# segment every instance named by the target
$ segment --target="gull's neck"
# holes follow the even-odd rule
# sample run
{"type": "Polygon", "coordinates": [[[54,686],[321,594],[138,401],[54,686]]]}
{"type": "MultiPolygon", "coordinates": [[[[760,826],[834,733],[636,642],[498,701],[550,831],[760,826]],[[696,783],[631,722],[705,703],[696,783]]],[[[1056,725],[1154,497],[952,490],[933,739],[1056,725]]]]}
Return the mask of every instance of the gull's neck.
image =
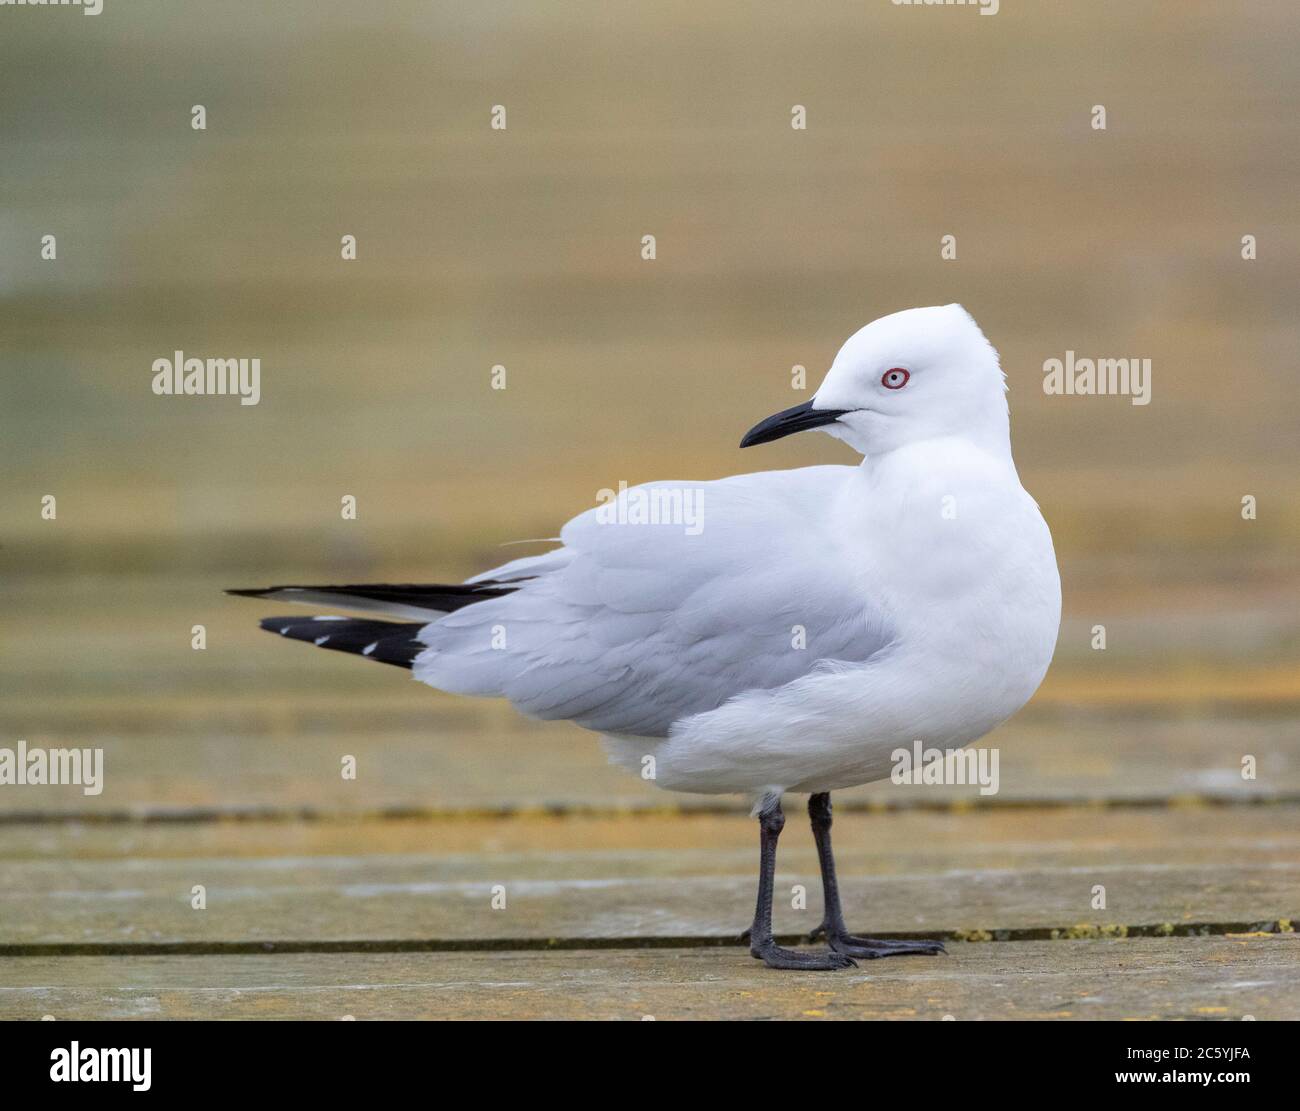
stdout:
{"type": "Polygon", "coordinates": [[[1019,482],[1010,446],[1009,431],[1004,427],[999,435],[995,429],[983,435],[961,434],[940,435],[907,443],[889,451],[864,455],[857,471],[873,485],[896,480],[905,481],[919,472],[962,474],[973,466],[981,473],[1004,471],[1011,481],[1019,482]]]}

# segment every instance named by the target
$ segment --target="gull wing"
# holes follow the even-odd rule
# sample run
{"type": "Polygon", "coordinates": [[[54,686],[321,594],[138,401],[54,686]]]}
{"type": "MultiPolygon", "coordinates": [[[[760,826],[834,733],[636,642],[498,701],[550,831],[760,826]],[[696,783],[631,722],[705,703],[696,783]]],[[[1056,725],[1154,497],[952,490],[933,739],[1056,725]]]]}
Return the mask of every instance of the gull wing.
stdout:
{"type": "Polygon", "coordinates": [[[568,719],[596,731],[637,736],[666,736],[674,721],[715,708],[742,691],[778,688],[810,672],[821,661],[863,662],[888,644],[892,636],[879,607],[871,604],[849,557],[826,531],[827,509],[850,468],[830,466],[744,475],[712,482],[660,482],[626,490],[618,499],[626,503],[588,511],[569,522],[561,532],[562,547],[488,572],[483,579],[518,583],[514,592],[456,610],[422,628],[417,637],[429,647],[414,660],[415,678],[441,689],[463,694],[504,696],[523,712],[542,719],[568,719]],[[684,522],[637,523],[636,516],[658,490],[662,504],[690,506],[698,513],[684,522]]]}

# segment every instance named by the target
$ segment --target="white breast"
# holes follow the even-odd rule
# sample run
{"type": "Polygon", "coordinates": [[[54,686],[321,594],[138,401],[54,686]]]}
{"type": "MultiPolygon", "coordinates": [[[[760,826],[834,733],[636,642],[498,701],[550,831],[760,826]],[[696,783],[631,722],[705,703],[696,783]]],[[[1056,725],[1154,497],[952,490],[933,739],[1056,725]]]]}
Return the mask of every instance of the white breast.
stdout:
{"type": "Polygon", "coordinates": [[[711,711],[677,722],[668,739],[649,750],[644,739],[610,738],[611,756],[638,769],[643,755],[653,751],[658,785],[683,791],[760,793],[773,787],[804,792],[839,789],[888,776],[892,751],[920,739],[927,747],[954,748],[971,743],[1019,709],[1039,686],[1053,653],[1061,615],[1059,578],[1048,528],[1011,468],[956,444],[951,452],[935,452],[931,443],[923,459],[895,451],[885,469],[854,476],[828,511],[840,518],[845,558],[854,561],[865,614],[885,612],[897,633],[892,643],[863,664],[820,663],[808,674],[776,690],[750,691],[711,711]]]}

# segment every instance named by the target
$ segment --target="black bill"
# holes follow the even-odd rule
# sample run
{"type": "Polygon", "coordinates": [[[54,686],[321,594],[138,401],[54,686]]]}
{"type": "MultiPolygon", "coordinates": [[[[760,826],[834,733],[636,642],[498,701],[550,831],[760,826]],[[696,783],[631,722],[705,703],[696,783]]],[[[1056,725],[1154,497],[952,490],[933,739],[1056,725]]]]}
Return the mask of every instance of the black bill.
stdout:
{"type": "Polygon", "coordinates": [[[742,448],[773,441],[791,434],[824,426],[834,422],[849,410],[814,409],[811,401],[778,413],[763,420],[748,431],[739,443],[742,448]]]}

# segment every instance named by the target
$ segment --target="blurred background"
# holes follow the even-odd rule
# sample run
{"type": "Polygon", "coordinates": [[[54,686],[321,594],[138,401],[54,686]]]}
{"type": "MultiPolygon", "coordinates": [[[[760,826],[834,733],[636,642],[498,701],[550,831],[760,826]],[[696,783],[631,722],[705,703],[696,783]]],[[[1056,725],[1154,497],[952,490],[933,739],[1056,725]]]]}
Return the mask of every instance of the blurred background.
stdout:
{"type": "Polygon", "coordinates": [[[1300,789],[1296,536],[1300,123],[1295,53],[1300,14],[1293,3],[1003,3],[1000,13],[868,3],[577,3],[106,0],[103,15],[41,8],[0,11],[0,419],[3,423],[0,743],[104,746],[109,787],[95,799],[73,788],[0,797],[5,810],[149,811],[284,806],[365,809],[655,801],[646,784],[604,767],[597,745],[569,725],[522,722],[505,707],[434,695],[393,670],[274,641],[255,627],[267,610],[220,590],[283,581],[445,581],[517,556],[616,484],[853,460],[828,437],[796,437],[742,456],[735,444],[755,420],[809,396],[791,392],[791,366],[802,364],[814,389],[844,338],[870,319],[908,306],[963,302],[999,350],[1009,379],[1016,461],[1056,535],[1066,610],[1058,659],[1035,703],[999,733],[1004,794],[1130,797],[1300,789]],[[180,349],[188,355],[261,358],[262,402],[154,396],[151,363],[180,349]],[[1152,401],[1043,395],[1042,363],[1065,354],[1152,359],[1152,401]],[[338,752],[362,753],[362,780],[338,782],[338,752]],[[1259,780],[1241,780],[1245,752],[1259,756],[1259,780]],[[341,236],[356,236],[357,260],[340,259],[341,236]],[[57,236],[57,261],[40,258],[45,234],[57,236]],[[641,259],[641,236],[657,237],[657,259],[641,259]],[[1242,260],[1242,236],[1257,237],[1258,259],[1242,260]],[[792,106],[806,106],[807,130],[791,129],[792,106]],[[1258,519],[1242,520],[1242,496],[1257,498],[1258,519]],[[940,258],[943,235],[956,237],[957,260],[940,258]],[[57,496],[57,520],[41,519],[45,494],[57,496]],[[357,520],[340,517],[345,494],[357,497],[357,520]]]}

